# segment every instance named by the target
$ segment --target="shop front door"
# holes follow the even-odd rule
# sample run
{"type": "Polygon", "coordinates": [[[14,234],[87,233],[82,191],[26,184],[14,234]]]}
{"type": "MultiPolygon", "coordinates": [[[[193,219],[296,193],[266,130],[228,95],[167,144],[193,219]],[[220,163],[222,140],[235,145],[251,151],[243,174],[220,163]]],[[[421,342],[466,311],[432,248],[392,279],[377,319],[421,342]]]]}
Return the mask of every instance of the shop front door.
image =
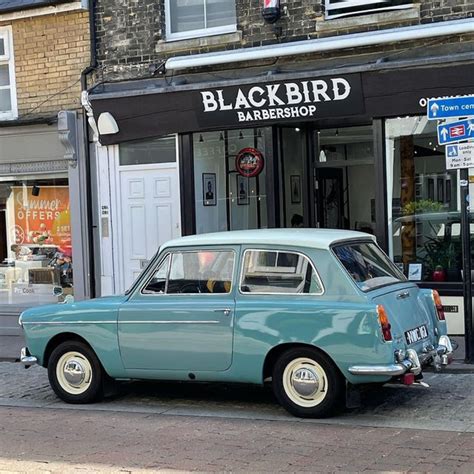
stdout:
{"type": "Polygon", "coordinates": [[[343,175],[343,170],[339,168],[324,168],[318,170],[318,202],[320,207],[319,211],[320,221],[320,227],[325,228],[329,228],[340,229],[347,228],[344,215],[344,210],[343,175]]]}
{"type": "Polygon", "coordinates": [[[179,183],[176,163],[165,163],[153,165],[126,166],[120,167],[120,194],[121,240],[121,254],[123,282],[122,291],[130,286],[147,263],[157,251],[158,247],[166,241],[181,235],[179,183]]]}

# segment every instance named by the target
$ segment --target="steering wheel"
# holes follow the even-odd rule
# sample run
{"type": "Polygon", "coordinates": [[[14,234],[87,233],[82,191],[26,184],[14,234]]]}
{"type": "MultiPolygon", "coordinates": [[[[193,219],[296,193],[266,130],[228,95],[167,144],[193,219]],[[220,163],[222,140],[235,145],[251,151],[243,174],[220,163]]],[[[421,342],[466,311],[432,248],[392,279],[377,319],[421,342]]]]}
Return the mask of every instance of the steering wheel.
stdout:
{"type": "Polygon", "coordinates": [[[188,283],[184,285],[179,289],[178,293],[200,293],[202,292],[200,287],[198,284],[194,283],[188,283]]]}

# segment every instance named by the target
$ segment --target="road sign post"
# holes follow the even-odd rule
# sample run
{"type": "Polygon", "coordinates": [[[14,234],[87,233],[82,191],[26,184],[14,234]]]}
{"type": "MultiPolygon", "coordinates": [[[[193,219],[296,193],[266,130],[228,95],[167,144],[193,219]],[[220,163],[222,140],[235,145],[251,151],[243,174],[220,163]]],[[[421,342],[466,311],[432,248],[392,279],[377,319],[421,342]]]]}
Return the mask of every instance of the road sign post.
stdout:
{"type": "Polygon", "coordinates": [[[472,285],[471,262],[471,249],[469,191],[469,169],[463,168],[460,173],[461,181],[461,222],[462,244],[463,272],[464,317],[465,329],[465,363],[474,363],[474,322],[472,316],[472,285]]]}

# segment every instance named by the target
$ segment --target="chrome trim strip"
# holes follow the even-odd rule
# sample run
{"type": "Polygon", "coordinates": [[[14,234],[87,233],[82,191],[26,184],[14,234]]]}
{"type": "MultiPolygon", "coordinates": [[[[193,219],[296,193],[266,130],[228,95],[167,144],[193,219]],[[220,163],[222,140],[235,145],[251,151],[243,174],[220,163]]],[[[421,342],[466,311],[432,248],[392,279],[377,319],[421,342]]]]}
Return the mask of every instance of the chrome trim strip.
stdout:
{"type": "Polygon", "coordinates": [[[221,321],[213,320],[200,321],[184,320],[164,320],[162,321],[119,321],[119,324],[219,324],[220,322],[221,321]]]}
{"type": "Polygon", "coordinates": [[[352,366],[348,368],[349,372],[354,375],[377,375],[394,376],[401,375],[407,371],[407,369],[404,365],[400,364],[389,364],[391,365],[367,366],[352,366]]]}
{"type": "Polygon", "coordinates": [[[78,324],[117,324],[117,321],[45,321],[43,322],[23,322],[23,325],[57,325],[78,324]]]}

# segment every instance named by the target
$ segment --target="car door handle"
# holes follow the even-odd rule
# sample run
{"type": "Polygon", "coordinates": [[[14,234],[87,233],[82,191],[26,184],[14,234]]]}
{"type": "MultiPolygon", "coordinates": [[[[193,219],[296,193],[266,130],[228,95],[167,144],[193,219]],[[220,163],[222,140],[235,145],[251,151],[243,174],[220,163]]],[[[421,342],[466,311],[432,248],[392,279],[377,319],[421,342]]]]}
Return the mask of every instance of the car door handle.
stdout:
{"type": "Polygon", "coordinates": [[[225,316],[229,316],[231,314],[232,310],[229,308],[222,308],[218,309],[215,309],[214,312],[219,312],[224,313],[225,316]]]}
{"type": "Polygon", "coordinates": [[[408,291],[404,292],[403,292],[397,295],[397,299],[404,299],[409,297],[410,295],[408,291]]]}

